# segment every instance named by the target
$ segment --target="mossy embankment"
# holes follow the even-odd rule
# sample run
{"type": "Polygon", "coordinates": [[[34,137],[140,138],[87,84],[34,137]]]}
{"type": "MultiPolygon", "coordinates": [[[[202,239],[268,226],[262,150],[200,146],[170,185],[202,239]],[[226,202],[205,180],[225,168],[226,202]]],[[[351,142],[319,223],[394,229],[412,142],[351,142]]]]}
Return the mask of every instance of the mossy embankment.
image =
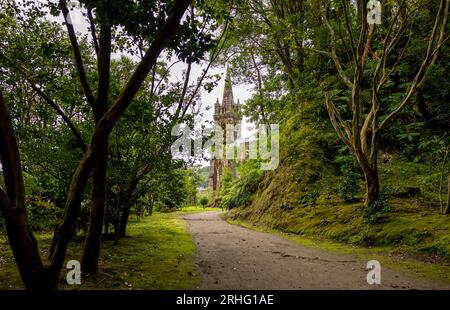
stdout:
{"type": "Polygon", "coordinates": [[[390,208],[389,212],[384,213],[376,224],[367,224],[361,203],[345,203],[341,201],[319,201],[315,207],[307,206],[287,208],[286,202],[273,200],[265,200],[263,204],[271,204],[263,209],[258,197],[250,207],[232,210],[228,215],[233,219],[240,219],[259,226],[266,227],[294,234],[325,237],[331,240],[368,247],[384,247],[389,246],[396,250],[416,254],[435,255],[450,259],[450,221],[448,216],[440,215],[436,209],[414,200],[396,199],[389,202],[390,208]]]}
{"type": "MultiPolygon", "coordinates": [[[[61,276],[60,289],[196,289],[201,282],[195,266],[195,254],[196,248],[191,236],[186,229],[186,222],[179,217],[183,214],[203,211],[203,208],[185,208],[181,211],[170,213],[162,213],[156,212],[150,216],[139,219],[131,218],[127,231],[128,236],[120,240],[116,246],[113,241],[103,241],[101,255],[99,264],[100,270],[99,274],[95,276],[83,276],[81,285],[67,286],[65,279],[67,272],[63,269],[61,276]]],[[[19,289],[23,288],[19,274],[11,251],[6,239],[3,235],[0,239],[0,289],[19,289]]],[[[80,260],[83,246],[83,238],[71,242],[67,256],[67,260],[80,260]]],[[[46,250],[51,240],[52,234],[43,232],[36,232],[43,258],[47,256],[46,250]]]]}
{"type": "MultiPolygon", "coordinates": [[[[450,278],[450,216],[439,214],[439,192],[441,175],[450,169],[449,165],[442,167],[442,157],[430,148],[424,149],[419,154],[416,149],[407,152],[411,145],[403,141],[396,146],[384,144],[380,151],[378,167],[382,196],[378,204],[372,208],[364,209],[362,199],[364,192],[364,178],[353,156],[342,144],[329,124],[315,121],[314,104],[304,104],[298,108],[297,112],[292,114],[281,127],[280,138],[280,164],[277,169],[265,172],[252,180],[251,192],[245,192],[245,199],[239,199],[242,195],[243,181],[237,180],[224,191],[224,201],[229,202],[238,201],[242,203],[228,204],[235,207],[227,214],[229,220],[263,230],[269,229],[295,236],[303,240],[320,240],[322,245],[338,244],[351,250],[359,248],[390,255],[395,263],[399,257],[409,257],[416,261],[423,262],[436,271],[431,273],[441,274],[440,269],[447,272],[446,278],[450,278]]],[[[248,183],[249,171],[257,170],[249,163],[241,167],[241,179],[248,183]]],[[[443,199],[445,203],[446,190],[443,190],[443,199]]]]}
{"type": "Polygon", "coordinates": [[[403,269],[412,270],[419,275],[434,277],[450,281],[450,216],[439,214],[439,204],[430,198],[438,196],[428,190],[436,187],[435,181],[438,177],[437,172],[429,168],[425,178],[416,172],[425,170],[424,164],[404,163],[397,159],[393,159],[388,163],[380,163],[381,179],[395,186],[395,192],[400,193],[406,192],[408,188],[418,188],[419,193],[415,197],[403,198],[390,196],[385,203],[388,207],[383,212],[379,212],[375,221],[370,222],[362,205],[361,197],[356,196],[352,202],[346,202],[336,193],[325,188],[319,189],[318,197],[312,201],[308,190],[300,191],[296,181],[296,168],[291,166],[283,166],[262,178],[258,190],[252,197],[249,205],[233,209],[226,214],[229,222],[257,229],[283,234],[302,244],[332,250],[344,251],[370,258],[377,258],[388,266],[403,269]]]}

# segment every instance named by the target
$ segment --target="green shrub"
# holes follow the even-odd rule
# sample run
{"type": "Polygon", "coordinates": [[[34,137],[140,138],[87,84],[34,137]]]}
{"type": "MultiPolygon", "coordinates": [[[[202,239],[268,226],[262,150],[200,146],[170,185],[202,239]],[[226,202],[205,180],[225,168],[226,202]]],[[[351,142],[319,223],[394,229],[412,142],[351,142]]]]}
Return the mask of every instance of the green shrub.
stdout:
{"type": "Polygon", "coordinates": [[[206,196],[202,196],[204,197],[201,197],[200,202],[201,206],[204,208],[208,205],[209,201],[207,197],[206,196]]]}
{"type": "Polygon", "coordinates": [[[53,229],[58,222],[59,218],[62,216],[63,210],[56,207],[53,203],[45,201],[37,200],[32,200],[28,203],[27,208],[29,219],[32,229],[37,231],[42,230],[49,230],[53,229]]]}
{"type": "Polygon", "coordinates": [[[365,209],[363,215],[364,219],[368,224],[373,225],[379,223],[380,220],[385,217],[386,213],[388,213],[392,210],[392,206],[388,203],[388,198],[385,194],[381,194],[377,200],[373,202],[370,206],[365,209]]]}
{"type": "Polygon", "coordinates": [[[310,206],[315,209],[317,206],[317,202],[319,197],[321,193],[319,189],[315,189],[311,191],[307,191],[306,194],[302,195],[299,200],[299,204],[302,205],[306,206],[310,206]]]}
{"type": "Polygon", "coordinates": [[[251,202],[252,195],[257,191],[262,175],[262,171],[258,169],[252,169],[248,171],[241,178],[234,181],[227,187],[222,190],[222,197],[221,208],[232,209],[237,207],[248,206],[251,202]]]}
{"type": "Polygon", "coordinates": [[[350,154],[347,147],[344,147],[339,150],[339,154],[335,160],[338,165],[341,172],[343,176],[339,183],[337,188],[337,192],[340,197],[346,201],[352,201],[356,195],[361,191],[361,181],[363,177],[361,172],[359,168],[355,163],[354,156],[350,154]]]}

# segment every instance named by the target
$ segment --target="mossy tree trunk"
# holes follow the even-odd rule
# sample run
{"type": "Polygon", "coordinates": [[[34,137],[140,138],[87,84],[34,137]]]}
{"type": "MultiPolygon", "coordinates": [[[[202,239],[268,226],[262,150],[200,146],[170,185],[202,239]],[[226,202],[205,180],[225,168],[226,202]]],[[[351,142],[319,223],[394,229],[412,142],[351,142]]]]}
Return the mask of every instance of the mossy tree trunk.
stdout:
{"type": "Polygon", "coordinates": [[[447,201],[446,206],[443,211],[443,214],[449,214],[450,212],[450,175],[449,173],[448,182],[448,188],[447,201]]]}
{"type": "Polygon", "coordinates": [[[372,169],[367,172],[364,173],[365,175],[366,192],[364,198],[364,207],[368,207],[374,202],[378,199],[380,192],[379,188],[379,184],[378,169],[372,169]]]}
{"type": "Polygon", "coordinates": [[[440,0],[439,10],[436,14],[431,33],[427,39],[427,49],[420,66],[403,97],[393,111],[381,118],[380,112],[382,104],[382,90],[389,78],[390,74],[396,70],[398,65],[405,61],[402,54],[394,66],[388,68],[388,60],[398,43],[401,32],[405,30],[409,21],[406,14],[406,8],[402,5],[399,10],[386,12],[384,25],[368,24],[367,19],[368,10],[364,1],[358,1],[358,14],[360,29],[359,39],[353,36],[349,15],[345,14],[346,27],[350,38],[348,44],[352,49],[354,55],[353,60],[355,69],[351,75],[347,73],[337,51],[338,36],[329,20],[330,4],[319,0],[320,11],[323,22],[330,35],[329,51],[311,50],[314,52],[330,58],[333,62],[341,80],[351,92],[350,104],[351,110],[351,121],[345,119],[334,102],[330,92],[325,92],[325,103],[332,124],[340,139],[346,144],[357,160],[364,173],[366,182],[365,207],[369,206],[379,197],[379,184],[377,162],[377,156],[379,149],[378,137],[381,131],[391,120],[396,118],[403,109],[409,104],[414,93],[423,86],[427,79],[428,70],[437,60],[437,56],[446,39],[445,30],[447,23],[447,14],[450,4],[450,0],[440,0]],[[388,31],[387,35],[383,41],[379,42],[379,50],[374,50],[374,41],[380,40],[376,30],[380,27],[387,29],[396,29],[396,31],[388,31]],[[370,87],[371,97],[367,106],[367,100],[362,98],[363,91],[370,87]],[[370,61],[374,62],[369,73],[366,68],[370,61]],[[379,57],[373,58],[376,53],[379,57]],[[370,80],[370,85],[366,83],[370,80]],[[366,75],[370,74],[370,78],[366,75]]]}

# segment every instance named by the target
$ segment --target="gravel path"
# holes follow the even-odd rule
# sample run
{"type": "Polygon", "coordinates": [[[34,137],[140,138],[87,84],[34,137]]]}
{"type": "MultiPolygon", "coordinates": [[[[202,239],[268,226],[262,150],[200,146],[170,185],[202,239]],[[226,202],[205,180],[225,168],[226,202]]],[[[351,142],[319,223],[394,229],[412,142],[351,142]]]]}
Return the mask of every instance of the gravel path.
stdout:
{"type": "Polygon", "coordinates": [[[431,282],[382,267],[381,275],[382,285],[368,285],[366,278],[368,272],[365,268],[367,263],[349,255],[332,253],[327,251],[306,247],[272,234],[259,232],[229,224],[220,217],[220,212],[213,211],[184,216],[197,247],[197,262],[202,281],[201,289],[450,289],[450,285],[431,282]]]}

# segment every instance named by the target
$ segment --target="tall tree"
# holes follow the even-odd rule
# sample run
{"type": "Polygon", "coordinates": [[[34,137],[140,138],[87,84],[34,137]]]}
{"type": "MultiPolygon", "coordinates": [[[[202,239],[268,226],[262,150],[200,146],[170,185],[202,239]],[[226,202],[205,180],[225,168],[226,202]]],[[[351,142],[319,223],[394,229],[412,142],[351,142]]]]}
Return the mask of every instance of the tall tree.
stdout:
{"type": "Polygon", "coordinates": [[[0,146],[3,171],[6,187],[6,192],[1,188],[0,193],[0,209],[5,218],[8,236],[20,272],[26,288],[38,290],[53,289],[57,287],[60,273],[66,254],[67,247],[80,207],[81,200],[90,174],[101,154],[110,133],[114,126],[130,104],[164,47],[169,44],[178,32],[180,20],[191,2],[187,0],[178,0],[173,5],[164,21],[156,31],[146,53],[110,109],[99,121],[93,134],[91,141],[72,178],[67,196],[64,215],[60,225],[56,228],[50,251],[49,263],[44,265],[39,253],[37,243],[31,231],[26,212],[23,181],[20,158],[12,123],[3,98],[0,99],[0,146]]]}
{"type": "Polygon", "coordinates": [[[450,0],[441,0],[435,18],[434,24],[427,39],[427,47],[419,69],[405,92],[403,97],[394,109],[381,118],[383,98],[383,88],[393,74],[404,59],[404,52],[409,46],[409,41],[402,46],[400,42],[405,32],[412,23],[414,12],[421,11],[414,5],[405,0],[397,3],[397,7],[385,12],[385,26],[379,26],[375,23],[369,24],[367,15],[375,12],[368,11],[365,1],[358,1],[357,15],[360,34],[357,38],[351,26],[352,22],[348,5],[346,1],[342,1],[348,35],[348,44],[352,50],[354,71],[351,75],[347,74],[339,58],[336,48],[338,39],[334,29],[328,18],[330,6],[321,1],[321,16],[329,32],[330,40],[330,51],[323,52],[316,51],[331,58],[343,82],[351,92],[351,98],[350,102],[352,117],[350,126],[345,120],[332,100],[331,92],[326,93],[326,106],[333,126],[341,139],[349,148],[356,158],[364,173],[366,186],[365,205],[367,207],[377,200],[380,192],[379,188],[378,165],[379,135],[386,125],[399,114],[411,100],[418,87],[426,78],[429,67],[436,61],[435,56],[448,38],[446,30],[450,0]],[[368,79],[370,83],[369,113],[365,116],[365,99],[363,93],[368,79]],[[375,69],[369,73],[367,66],[369,61],[375,62],[375,69]],[[390,59],[394,51],[398,51],[395,62],[390,59]],[[370,79],[365,78],[365,74],[370,74],[370,79]],[[372,47],[376,41],[378,48],[372,47]]]}

